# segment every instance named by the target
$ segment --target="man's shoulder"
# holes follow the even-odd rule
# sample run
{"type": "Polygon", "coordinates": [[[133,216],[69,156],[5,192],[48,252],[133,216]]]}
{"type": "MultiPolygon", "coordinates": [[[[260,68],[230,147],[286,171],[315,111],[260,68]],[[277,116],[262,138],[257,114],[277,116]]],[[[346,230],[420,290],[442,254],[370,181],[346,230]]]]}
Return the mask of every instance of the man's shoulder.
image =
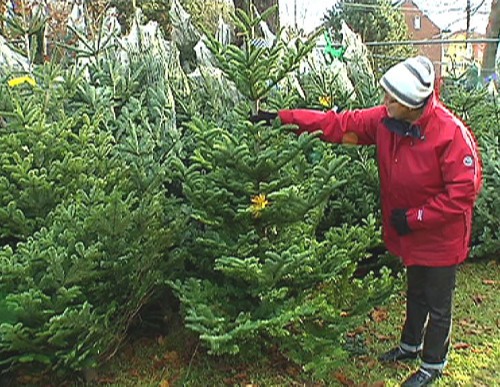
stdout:
{"type": "Polygon", "coordinates": [[[458,131],[468,131],[467,127],[463,121],[442,103],[438,103],[435,108],[433,116],[432,125],[436,127],[443,135],[450,136],[452,139],[458,131]]]}

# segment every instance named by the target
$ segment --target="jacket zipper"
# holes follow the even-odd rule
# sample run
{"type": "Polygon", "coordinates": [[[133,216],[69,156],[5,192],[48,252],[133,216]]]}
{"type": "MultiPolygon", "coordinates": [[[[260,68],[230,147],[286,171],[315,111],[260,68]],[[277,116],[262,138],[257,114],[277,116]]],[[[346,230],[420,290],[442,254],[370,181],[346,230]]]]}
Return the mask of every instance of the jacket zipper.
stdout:
{"type": "Polygon", "coordinates": [[[393,170],[400,161],[398,157],[399,150],[401,146],[401,142],[405,139],[393,134],[394,138],[394,143],[392,151],[390,167],[389,176],[389,186],[393,186],[392,185],[393,170]]]}

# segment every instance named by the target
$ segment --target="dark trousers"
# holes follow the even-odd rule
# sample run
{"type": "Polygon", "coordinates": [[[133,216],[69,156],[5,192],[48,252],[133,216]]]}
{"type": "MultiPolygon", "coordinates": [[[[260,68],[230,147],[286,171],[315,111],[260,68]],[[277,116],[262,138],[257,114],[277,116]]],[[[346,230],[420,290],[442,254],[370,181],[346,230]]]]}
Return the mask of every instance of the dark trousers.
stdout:
{"type": "Polygon", "coordinates": [[[441,369],[445,366],[450,342],[450,336],[452,320],[452,309],[453,297],[455,286],[457,265],[447,267],[433,267],[413,266],[407,267],[407,305],[406,318],[401,339],[402,346],[418,348],[422,348],[423,343],[422,358],[424,367],[441,369]]]}

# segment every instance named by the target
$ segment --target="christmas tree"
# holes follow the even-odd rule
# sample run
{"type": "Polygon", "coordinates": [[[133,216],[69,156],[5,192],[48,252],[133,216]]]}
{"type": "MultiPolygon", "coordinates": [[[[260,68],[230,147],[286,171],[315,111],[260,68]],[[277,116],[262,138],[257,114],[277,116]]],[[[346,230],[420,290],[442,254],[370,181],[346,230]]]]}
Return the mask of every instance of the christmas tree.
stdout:
{"type": "Polygon", "coordinates": [[[32,74],[16,77],[8,74],[8,81],[0,85],[0,114],[3,120],[0,130],[0,241],[3,247],[0,253],[0,363],[3,372],[21,368],[21,374],[67,373],[94,367],[114,354],[144,306],[159,295],[164,296],[167,279],[171,278],[177,267],[172,252],[183,238],[185,221],[183,207],[173,188],[183,166],[180,160],[180,132],[176,127],[168,81],[165,76],[155,77],[150,67],[123,64],[117,52],[109,47],[95,54],[86,69],[87,79],[75,65],[65,70],[51,63],[35,67],[32,74]]]}
{"type": "Polygon", "coordinates": [[[391,282],[386,272],[376,280],[372,275],[357,279],[353,278],[358,262],[369,255],[368,250],[380,242],[380,232],[372,216],[360,225],[344,226],[329,230],[322,241],[316,239],[316,229],[330,197],[341,190],[346,182],[337,178],[340,171],[348,167],[346,157],[338,157],[314,135],[296,135],[291,127],[282,126],[277,119],[270,126],[264,122],[253,124],[248,120],[249,112],[266,106],[267,97],[292,72],[299,68],[300,62],[314,48],[314,39],[304,43],[297,39],[296,45],[286,45],[279,36],[271,45],[255,44],[257,27],[270,13],[255,18],[237,10],[236,22],[244,39],[243,47],[232,45],[225,46],[210,37],[207,44],[217,60],[218,66],[246,100],[229,114],[228,125],[216,125],[220,118],[194,117],[187,127],[195,145],[185,177],[184,193],[192,209],[191,242],[186,248],[186,277],[171,283],[181,301],[187,326],[196,332],[212,353],[251,354],[270,348],[276,348],[291,359],[319,373],[329,370],[343,354],[342,339],[344,333],[356,325],[373,304],[388,291],[391,282]]]}

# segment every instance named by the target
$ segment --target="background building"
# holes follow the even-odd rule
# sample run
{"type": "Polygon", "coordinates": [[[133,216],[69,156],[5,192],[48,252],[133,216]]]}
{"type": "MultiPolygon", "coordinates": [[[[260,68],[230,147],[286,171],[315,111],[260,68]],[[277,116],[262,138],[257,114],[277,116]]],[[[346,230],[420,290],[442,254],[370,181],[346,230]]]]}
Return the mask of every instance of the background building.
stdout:
{"type": "MultiPolygon", "coordinates": [[[[405,17],[405,20],[409,30],[410,40],[427,40],[440,39],[442,36],[442,32],[439,26],[427,15],[411,0],[399,1],[398,5],[402,11],[405,17]]],[[[437,77],[440,77],[442,71],[441,67],[443,60],[443,53],[442,46],[438,44],[431,44],[427,45],[417,45],[416,48],[419,54],[426,56],[434,63],[437,77]]]]}

